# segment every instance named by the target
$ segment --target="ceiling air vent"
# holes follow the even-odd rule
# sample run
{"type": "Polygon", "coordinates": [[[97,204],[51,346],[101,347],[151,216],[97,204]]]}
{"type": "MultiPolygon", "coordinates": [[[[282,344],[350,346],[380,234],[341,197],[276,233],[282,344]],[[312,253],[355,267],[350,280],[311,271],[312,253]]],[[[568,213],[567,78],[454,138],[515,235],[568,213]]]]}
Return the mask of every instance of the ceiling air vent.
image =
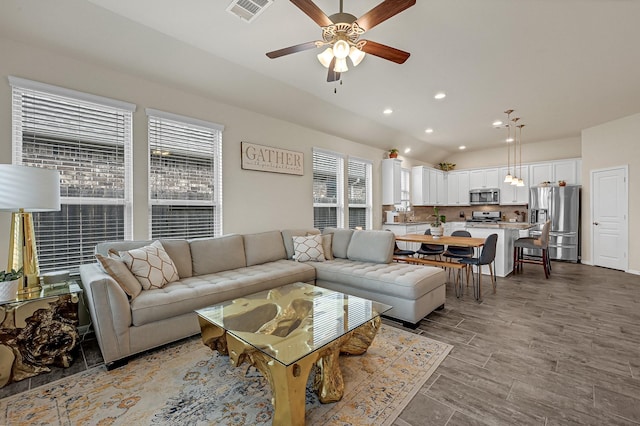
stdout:
{"type": "Polygon", "coordinates": [[[237,16],[247,22],[251,22],[261,14],[268,6],[272,4],[274,0],[233,0],[226,10],[232,14],[237,16]]]}

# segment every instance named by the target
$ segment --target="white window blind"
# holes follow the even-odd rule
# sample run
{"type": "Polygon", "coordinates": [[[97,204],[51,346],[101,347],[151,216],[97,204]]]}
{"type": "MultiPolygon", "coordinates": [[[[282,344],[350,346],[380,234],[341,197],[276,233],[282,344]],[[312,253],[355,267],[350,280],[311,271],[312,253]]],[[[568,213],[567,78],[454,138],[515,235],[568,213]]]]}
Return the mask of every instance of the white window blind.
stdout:
{"type": "Polygon", "coordinates": [[[221,168],[222,126],[155,110],[146,110],[149,117],[149,144],[150,228],[151,238],[196,238],[222,235],[222,172],[221,168]]]}
{"type": "Polygon", "coordinates": [[[13,87],[12,106],[12,132],[14,164],[59,170],[61,178],[61,211],[33,213],[40,268],[41,272],[65,269],[75,273],[80,264],[94,262],[94,248],[97,243],[108,240],[131,239],[132,192],[131,175],[132,112],[136,109],[133,105],[98,97],[40,83],[9,77],[13,87]]]}
{"type": "Polygon", "coordinates": [[[313,149],[313,185],[314,227],[321,230],[327,227],[343,227],[344,193],[343,189],[344,185],[344,161],[341,155],[325,151],[313,149]]]}
{"type": "Polygon", "coordinates": [[[371,172],[372,166],[370,161],[361,160],[350,158],[348,162],[348,178],[347,182],[348,200],[348,208],[349,228],[353,229],[357,227],[363,229],[371,229],[372,219],[372,209],[371,172]]]}
{"type": "Polygon", "coordinates": [[[406,212],[410,205],[410,190],[411,170],[406,168],[401,168],[401,204],[406,212]]]}

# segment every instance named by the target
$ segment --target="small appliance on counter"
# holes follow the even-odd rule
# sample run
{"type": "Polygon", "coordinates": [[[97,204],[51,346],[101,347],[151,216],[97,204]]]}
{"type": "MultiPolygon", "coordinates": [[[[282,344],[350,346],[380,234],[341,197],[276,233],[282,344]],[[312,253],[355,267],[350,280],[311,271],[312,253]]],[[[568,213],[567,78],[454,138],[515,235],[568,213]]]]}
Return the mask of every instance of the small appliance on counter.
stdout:
{"type": "Polygon", "coordinates": [[[501,219],[502,215],[500,211],[473,211],[471,219],[467,220],[467,227],[480,226],[485,226],[489,224],[494,224],[498,226],[501,219]]]}
{"type": "Polygon", "coordinates": [[[399,217],[400,213],[396,211],[387,211],[386,214],[386,223],[398,223],[399,221],[399,217]]]}

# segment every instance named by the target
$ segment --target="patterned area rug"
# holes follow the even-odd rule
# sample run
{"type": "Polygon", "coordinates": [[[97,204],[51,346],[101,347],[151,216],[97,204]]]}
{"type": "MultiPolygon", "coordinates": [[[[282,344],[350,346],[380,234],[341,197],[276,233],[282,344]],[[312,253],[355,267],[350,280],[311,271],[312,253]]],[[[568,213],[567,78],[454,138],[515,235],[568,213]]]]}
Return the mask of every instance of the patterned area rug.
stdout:
{"type": "MultiPolygon", "coordinates": [[[[100,366],[23,393],[0,400],[0,424],[5,425],[223,425],[271,425],[272,410],[270,386],[256,369],[246,364],[233,369],[227,358],[204,346],[199,338],[193,338],[133,359],[124,367],[110,371],[100,366]]],[[[341,356],[341,366],[345,381],[345,394],[340,402],[322,405],[308,385],[306,405],[306,424],[311,425],[390,425],[447,355],[452,346],[389,326],[383,325],[367,353],[361,356],[341,356]]]]}

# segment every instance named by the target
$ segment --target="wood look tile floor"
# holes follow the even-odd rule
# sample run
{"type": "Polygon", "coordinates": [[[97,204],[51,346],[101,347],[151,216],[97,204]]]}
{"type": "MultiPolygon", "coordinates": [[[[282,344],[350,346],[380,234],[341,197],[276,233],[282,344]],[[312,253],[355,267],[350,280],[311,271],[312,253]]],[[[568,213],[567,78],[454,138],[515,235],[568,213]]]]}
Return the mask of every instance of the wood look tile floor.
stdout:
{"type": "Polygon", "coordinates": [[[523,274],[497,279],[497,293],[493,295],[489,279],[483,279],[483,302],[474,302],[472,287],[466,288],[463,298],[456,299],[453,287],[448,284],[445,310],[434,312],[422,320],[416,332],[431,338],[454,345],[450,354],[395,422],[393,426],[461,425],[640,425],[640,276],[602,268],[554,261],[551,278],[545,281],[542,266],[525,265],[523,274]]]}
{"type": "MultiPolygon", "coordinates": [[[[467,288],[463,297],[456,299],[453,287],[448,285],[445,309],[428,315],[414,332],[454,345],[453,350],[395,422],[393,426],[467,425],[640,425],[640,276],[600,268],[554,261],[551,279],[545,280],[541,266],[525,265],[523,274],[498,279],[496,295],[492,293],[489,279],[483,279],[483,300],[480,304],[473,300],[471,287],[467,288]]],[[[69,369],[60,369],[0,388],[0,398],[30,389],[102,363],[97,343],[88,336],[82,343],[77,360],[69,369]]],[[[402,328],[399,323],[384,319],[384,323],[402,328]]]]}

